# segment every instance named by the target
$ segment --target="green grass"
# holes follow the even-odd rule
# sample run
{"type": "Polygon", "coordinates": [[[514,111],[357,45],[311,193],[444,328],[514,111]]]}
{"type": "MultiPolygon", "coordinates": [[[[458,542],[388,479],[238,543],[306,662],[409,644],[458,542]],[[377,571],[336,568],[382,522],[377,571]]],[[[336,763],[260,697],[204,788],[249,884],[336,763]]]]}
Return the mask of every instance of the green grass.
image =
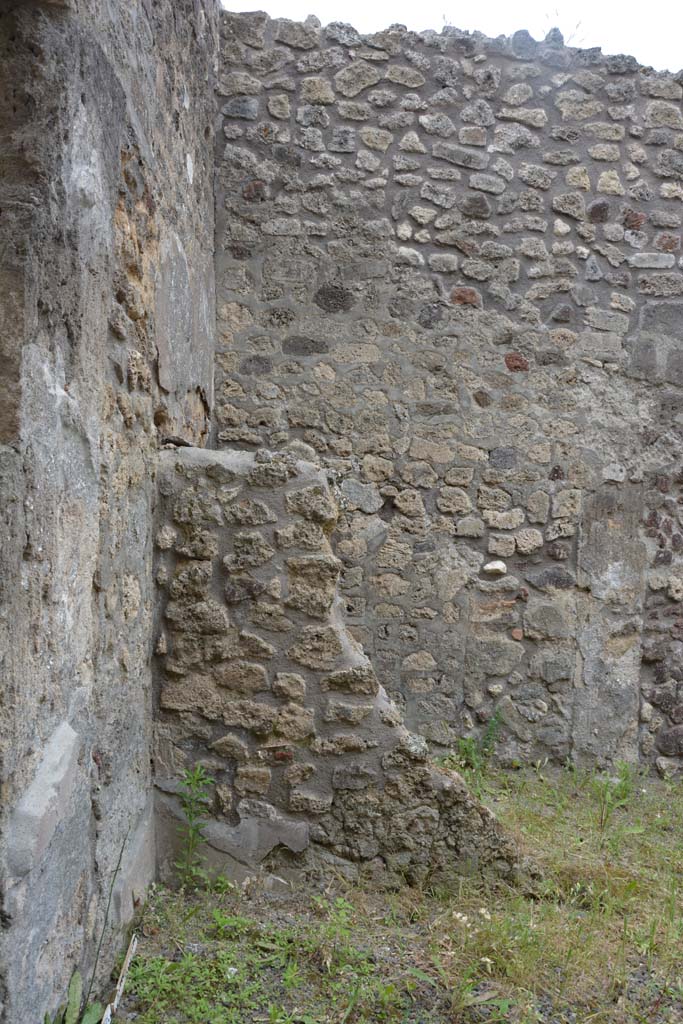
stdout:
{"type": "Polygon", "coordinates": [[[576,1024],[681,1024],[683,1020],[683,782],[645,778],[621,765],[610,775],[545,770],[509,772],[477,771],[477,789],[540,867],[543,878],[530,891],[485,887],[475,879],[462,879],[452,888],[374,893],[341,883],[322,892],[277,896],[252,887],[188,894],[157,890],[144,913],[140,949],[131,969],[126,1007],[137,1012],[137,1024],[375,1024],[439,1024],[482,1021],[522,1024],[572,1021],[576,1024]]]}

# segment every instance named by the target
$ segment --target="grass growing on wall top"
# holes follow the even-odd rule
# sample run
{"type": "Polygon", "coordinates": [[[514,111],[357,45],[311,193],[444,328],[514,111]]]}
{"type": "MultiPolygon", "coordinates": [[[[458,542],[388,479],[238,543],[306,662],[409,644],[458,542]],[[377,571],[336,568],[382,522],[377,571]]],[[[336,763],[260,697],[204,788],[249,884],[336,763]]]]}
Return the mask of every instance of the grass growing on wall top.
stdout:
{"type": "Polygon", "coordinates": [[[137,1024],[169,1024],[174,1021],[198,1024],[328,1024],[502,1022],[571,1024],[680,1024],[683,1020],[683,782],[643,778],[624,766],[608,776],[569,771],[485,772],[477,781],[484,798],[542,866],[545,878],[533,894],[504,887],[487,888],[475,879],[459,879],[451,888],[372,893],[343,883],[282,898],[262,892],[257,883],[244,890],[225,886],[189,895],[158,890],[144,913],[140,951],[131,970],[125,1010],[136,1013],[137,1024]]]}

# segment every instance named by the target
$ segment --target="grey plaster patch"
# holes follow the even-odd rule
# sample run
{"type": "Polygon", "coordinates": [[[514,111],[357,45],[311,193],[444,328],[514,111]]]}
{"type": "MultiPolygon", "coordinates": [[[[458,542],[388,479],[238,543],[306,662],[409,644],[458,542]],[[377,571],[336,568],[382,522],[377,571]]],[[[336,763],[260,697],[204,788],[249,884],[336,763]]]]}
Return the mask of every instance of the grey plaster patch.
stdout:
{"type": "Polygon", "coordinates": [[[63,722],[55,731],[46,744],[41,760],[33,780],[14,811],[9,826],[8,862],[11,873],[19,878],[27,874],[39,864],[61,819],[68,816],[68,807],[73,791],[80,738],[67,722],[63,722]]]}

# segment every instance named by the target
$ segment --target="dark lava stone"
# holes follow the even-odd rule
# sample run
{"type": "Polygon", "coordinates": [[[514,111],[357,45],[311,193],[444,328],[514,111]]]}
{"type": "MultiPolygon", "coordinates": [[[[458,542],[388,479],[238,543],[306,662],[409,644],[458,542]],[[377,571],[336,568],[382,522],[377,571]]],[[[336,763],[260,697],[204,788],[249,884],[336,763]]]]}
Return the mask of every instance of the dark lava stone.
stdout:
{"type": "Polygon", "coordinates": [[[325,341],[310,338],[302,336],[292,336],[284,341],[282,348],[283,353],[292,355],[305,356],[326,353],[329,347],[325,341]]]}
{"type": "Polygon", "coordinates": [[[571,306],[567,304],[561,304],[554,309],[551,315],[551,319],[556,322],[565,323],[570,322],[573,317],[573,310],[571,306]]]}
{"type": "Polygon", "coordinates": [[[299,166],[302,162],[302,155],[296,147],[292,145],[277,144],[272,147],[272,153],[274,157],[278,162],[292,166],[299,166]]]}
{"type": "Polygon", "coordinates": [[[509,469],[514,467],[517,463],[518,452],[516,448],[512,447],[500,447],[491,450],[489,456],[490,465],[495,468],[502,469],[509,469]]]}
{"type": "Polygon", "coordinates": [[[605,223],[609,220],[610,206],[608,200],[600,199],[591,203],[588,208],[588,218],[593,223],[605,223]]]}
{"type": "Polygon", "coordinates": [[[314,294],[314,300],[319,307],[328,312],[340,312],[350,310],[354,304],[354,300],[352,292],[340,286],[329,284],[325,284],[314,294]]]}
{"type": "Polygon", "coordinates": [[[443,317],[443,309],[437,302],[423,306],[419,311],[417,317],[417,321],[423,328],[430,328],[436,325],[443,317]]]}
{"type": "Polygon", "coordinates": [[[527,581],[532,584],[535,588],[543,590],[550,589],[572,589],[576,584],[575,576],[565,570],[558,567],[547,567],[536,573],[530,573],[526,575],[527,581]]]}
{"type": "Polygon", "coordinates": [[[269,358],[258,355],[246,358],[240,365],[239,372],[245,375],[253,375],[258,376],[272,373],[272,362],[269,358]]]}
{"type": "Polygon", "coordinates": [[[513,34],[511,42],[512,44],[512,50],[515,56],[521,58],[529,58],[534,56],[538,49],[539,44],[530,34],[527,30],[518,30],[513,34]]]}
{"type": "Polygon", "coordinates": [[[491,216],[492,208],[485,195],[481,194],[468,194],[460,198],[458,205],[462,213],[469,217],[480,219],[485,219],[491,216]]]}

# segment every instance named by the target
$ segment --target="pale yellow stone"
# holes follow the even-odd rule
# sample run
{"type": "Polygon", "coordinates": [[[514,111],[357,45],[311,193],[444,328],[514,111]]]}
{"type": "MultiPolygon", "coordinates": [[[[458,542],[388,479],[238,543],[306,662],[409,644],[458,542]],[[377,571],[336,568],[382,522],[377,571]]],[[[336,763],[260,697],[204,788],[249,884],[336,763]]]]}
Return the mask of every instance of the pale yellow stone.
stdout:
{"type": "Polygon", "coordinates": [[[590,191],[591,187],[591,183],[589,175],[585,167],[581,165],[577,165],[569,168],[565,177],[566,183],[569,187],[576,188],[586,191],[590,191]]]}
{"type": "Polygon", "coordinates": [[[416,132],[410,131],[403,136],[398,145],[400,150],[407,152],[426,153],[427,151],[416,132]]]}
{"type": "Polygon", "coordinates": [[[619,146],[615,144],[605,143],[599,143],[589,147],[589,154],[595,160],[609,162],[615,162],[619,160],[621,156],[621,152],[619,146]]]}
{"type": "Polygon", "coordinates": [[[614,170],[610,170],[602,173],[598,180],[597,191],[603,194],[619,196],[625,195],[625,189],[621,181],[618,173],[614,170]]]}
{"type": "Polygon", "coordinates": [[[301,99],[308,103],[325,105],[334,103],[335,99],[334,92],[330,83],[325,79],[318,77],[311,77],[302,81],[301,86],[301,99]]]}
{"type": "Polygon", "coordinates": [[[540,442],[529,447],[528,452],[528,456],[531,461],[540,464],[549,464],[551,457],[551,447],[549,443],[544,442],[540,442]]]}
{"type": "Polygon", "coordinates": [[[541,548],[544,542],[542,533],[538,530],[533,528],[528,528],[519,531],[515,536],[515,541],[517,549],[521,554],[528,554],[541,548]]]}
{"type": "Polygon", "coordinates": [[[403,670],[422,671],[434,670],[438,665],[430,652],[426,650],[421,650],[412,653],[404,658],[401,666],[403,670]]]}
{"type": "Polygon", "coordinates": [[[268,102],[268,111],[271,116],[277,119],[283,120],[289,118],[290,114],[290,102],[289,97],[285,94],[276,94],[269,97],[268,102]]]}

